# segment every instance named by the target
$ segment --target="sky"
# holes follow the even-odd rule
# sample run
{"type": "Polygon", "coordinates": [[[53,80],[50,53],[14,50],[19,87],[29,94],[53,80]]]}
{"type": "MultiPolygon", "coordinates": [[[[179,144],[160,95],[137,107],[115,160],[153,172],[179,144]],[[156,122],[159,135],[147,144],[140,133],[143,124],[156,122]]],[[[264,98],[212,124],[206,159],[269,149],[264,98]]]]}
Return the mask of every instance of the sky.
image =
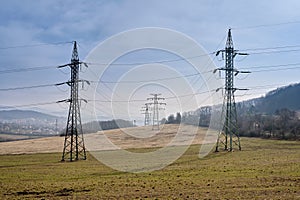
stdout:
{"type": "MultiPolygon", "coordinates": [[[[1,2],[0,16],[0,106],[21,109],[34,109],[58,115],[65,115],[68,110],[68,103],[55,104],[54,102],[69,98],[69,87],[65,85],[59,87],[55,86],[19,89],[13,88],[47,85],[51,85],[69,80],[70,68],[57,69],[56,66],[69,63],[71,58],[73,45],[72,41],[77,41],[80,60],[87,61],[96,47],[118,34],[134,29],[141,29],[147,27],[155,27],[174,31],[189,37],[201,46],[203,51],[207,53],[216,68],[224,67],[224,61],[221,56],[217,57],[212,53],[224,48],[228,29],[232,29],[234,48],[249,55],[235,57],[235,68],[253,72],[249,74],[240,74],[235,77],[235,86],[241,88],[249,88],[249,91],[240,91],[236,93],[236,100],[240,101],[262,96],[272,89],[299,82],[300,60],[299,56],[300,50],[300,2],[296,0],[273,0],[232,1],[218,0],[186,0],[145,1],[131,0],[118,1],[80,0],[76,1],[66,0],[27,0],[23,1],[11,0],[1,2]],[[53,104],[40,105],[48,102],[53,104]]],[[[128,81],[133,80],[137,77],[146,77],[140,80],[152,80],[156,78],[164,78],[189,75],[195,73],[189,65],[181,60],[177,62],[163,63],[170,73],[163,73],[153,70],[147,73],[147,64],[164,60],[176,60],[180,57],[169,52],[145,49],[132,52],[122,56],[112,62],[119,63],[144,63],[142,72],[135,66],[123,66],[113,65],[107,68],[100,80],[111,81],[117,81],[121,78],[128,81]],[[134,76],[126,76],[132,69],[137,69],[134,76]]],[[[104,99],[122,101],[126,90],[119,84],[107,83],[100,85],[81,86],[83,98],[95,100],[101,98],[96,106],[98,111],[97,115],[105,119],[111,118],[111,110],[117,110],[116,117],[123,117],[122,108],[127,107],[130,111],[130,119],[142,120],[140,108],[145,102],[140,102],[132,105],[125,102],[104,102],[104,99]],[[93,97],[89,96],[96,92],[102,95],[93,97]]],[[[171,97],[175,90],[169,89],[170,84],[176,87],[182,85],[173,81],[167,84],[159,84],[158,90],[154,90],[155,80],[152,86],[144,86],[140,89],[132,87],[134,92],[128,98],[141,100],[150,97],[151,90],[155,93],[163,92],[162,97],[171,97]]],[[[169,100],[162,115],[196,109],[200,101],[201,106],[210,104],[199,97],[195,105],[185,101],[181,102],[177,99],[169,100]]],[[[201,88],[205,78],[191,77],[185,79],[192,86],[191,93],[203,92],[206,88],[201,88]]],[[[101,77],[91,77],[101,66],[91,64],[88,68],[82,67],[82,77],[98,80],[101,77]]],[[[215,73],[213,78],[224,84],[224,74],[215,73]]],[[[189,93],[183,90],[174,95],[185,95],[189,93]]],[[[86,105],[82,104],[82,108],[88,108],[92,103],[86,105]]]]}

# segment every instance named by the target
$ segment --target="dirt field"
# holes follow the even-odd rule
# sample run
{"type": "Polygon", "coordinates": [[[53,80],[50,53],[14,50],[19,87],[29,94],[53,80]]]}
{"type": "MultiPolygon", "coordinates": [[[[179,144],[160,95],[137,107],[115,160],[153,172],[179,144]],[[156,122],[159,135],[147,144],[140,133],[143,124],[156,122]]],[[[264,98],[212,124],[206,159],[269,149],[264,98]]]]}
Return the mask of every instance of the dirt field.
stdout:
{"type": "MultiPolygon", "coordinates": [[[[163,125],[160,131],[152,131],[152,126],[145,127],[129,128],[110,130],[102,132],[92,134],[88,134],[84,136],[86,141],[86,147],[88,150],[96,146],[98,150],[104,150],[113,149],[104,144],[102,140],[106,137],[113,143],[118,147],[124,149],[140,148],[153,147],[159,147],[164,146],[170,142],[176,135],[180,135],[178,140],[174,145],[180,145],[185,144],[186,140],[192,140],[192,144],[200,144],[207,130],[206,128],[197,128],[197,133],[195,138],[188,133],[195,131],[195,127],[186,125],[180,127],[177,125],[163,125]],[[97,142],[97,144],[93,143],[97,142]]],[[[40,153],[61,152],[63,148],[64,137],[48,137],[44,138],[7,142],[0,142],[0,154],[23,154],[40,153]]]]}

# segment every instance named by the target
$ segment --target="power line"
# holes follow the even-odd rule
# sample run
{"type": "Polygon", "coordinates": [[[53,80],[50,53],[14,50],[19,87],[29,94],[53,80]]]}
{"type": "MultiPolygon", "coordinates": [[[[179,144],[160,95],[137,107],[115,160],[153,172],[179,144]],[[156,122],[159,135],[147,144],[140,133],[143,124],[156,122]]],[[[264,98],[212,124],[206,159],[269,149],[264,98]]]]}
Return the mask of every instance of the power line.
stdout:
{"type": "MultiPolygon", "coordinates": [[[[142,62],[122,63],[110,63],[112,64],[106,63],[86,63],[82,62],[83,64],[96,65],[119,65],[117,66],[124,65],[129,65],[127,66],[135,65],[139,65],[155,63],[161,63],[174,62],[191,59],[203,56],[216,54],[215,53],[217,52],[213,52],[205,54],[204,54],[187,58],[181,58],[169,60],[154,61],[148,62],[142,62]]],[[[265,47],[264,47],[248,49],[245,49],[245,51],[255,51],[251,53],[248,53],[252,55],[259,54],[266,54],[277,53],[292,52],[296,52],[300,51],[300,49],[281,50],[279,51],[270,51],[254,52],[257,51],[263,50],[278,49],[291,48],[300,47],[300,45],[288,45],[286,46],[265,47]]],[[[12,69],[4,70],[0,70],[0,74],[13,73],[23,72],[34,71],[42,70],[51,69],[57,68],[59,66],[38,66],[36,67],[25,67],[12,69]]],[[[185,76],[189,77],[187,76],[193,76],[198,75],[200,74],[191,74],[185,76]]],[[[115,83],[112,81],[105,81],[108,83],[115,83]]],[[[55,43],[58,44],[60,43],[55,43]]]]}
{"type": "MultiPolygon", "coordinates": [[[[185,61],[191,59],[193,59],[204,56],[213,55],[217,53],[216,51],[210,53],[198,55],[186,58],[181,58],[166,60],[162,60],[145,62],[141,62],[123,63],[86,63],[89,65],[108,65],[115,66],[113,65],[121,66],[142,65],[156,63],[164,63],[181,61],[185,61]]],[[[256,51],[267,50],[278,49],[293,48],[300,47],[300,45],[285,45],[287,46],[282,46],[266,47],[252,48],[241,50],[239,51],[256,51]]],[[[293,49],[289,50],[273,51],[254,52],[252,53],[250,52],[249,54],[257,54],[272,53],[291,52],[296,51],[300,51],[300,49],[293,49]]]]}
{"type": "MultiPolygon", "coordinates": [[[[218,44],[214,52],[217,52],[218,50],[221,46],[225,40],[226,39],[226,35],[224,35],[224,36],[218,44]]],[[[208,61],[205,65],[205,70],[207,70],[211,63],[213,63],[217,57],[215,55],[213,58],[208,61]]],[[[192,81],[191,86],[193,86],[200,80],[200,76],[199,75],[195,81],[192,81]]],[[[202,83],[198,89],[196,89],[197,93],[204,85],[205,87],[205,81],[203,82],[202,83]]],[[[207,83],[214,75],[212,72],[211,74],[206,80],[207,83]]],[[[191,98],[186,101],[182,103],[184,104],[187,104],[193,99],[191,98]]]]}
{"type": "Polygon", "coordinates": [[[265,72],[272,72],[286,70],[300,69],[300,67],[291,67],[287,68],[283,68],[270,70],[265,69],[267,70],[255,70],[251,71],[254,73],[265,72]]]}
{"type": "Polygon", "coordinates": [[[285,50],[273,51],[269,51],[255,52],[249,52],[248,54],[252,55],[261,54],[265,54],[280,53],[295,52],[296,52],[300,51],[300,49],[293,49],[291,50],[285,50]]]}
{"type": "Polygon", "coordinates": [[[9,108],[18,108],[27,107],[38,106],[49,105],[53,104],[57,104],[56,100],[55,102],[43,102],[39,103],[25,104],[18,105],[8,106],[5,107],[9,108]]]}
{"type": "Polygon", "coordinates": [[[300,63],[289,63],[287,64],[270,65],[264,65],[260,66],[248,67],[240,68],[243,69],[247,69],[245,70],[252,69],[258,69],[263,68],[261,69],[268,68],[274,68],[286,66],[295,66],[300,65],[300,63]]]}
{"type": "Polygon", "coordinates": [[[21,87],[5,88],[1,88],[0,91],[8,91],[17,90],[30,89],[39,88],[48,87],[61,85],[60,83],[58,84],[49,84],[39,85],[27,86],[21,87]]]}
{"type": "MultiPolygon", "coordinates": [[[[121,103],[138,102],[144,102],[145,100],[146,99],[141,99],[125,100],[99,100],[95,99],[95,100],[90,99],[86,101],[91,101],[107,103],[115,102],[116,103],[121,103]]],[[[163,99],[172,99],[186,97],[191,96],[195,96],[211,92],[215,92],[217,90],[215,89],[211,90],[209,90],[201,92],[194,93],[182,95],[174,96],[170,96],[163,99]]]]}
{"type": "Polygon", "coordinates": [[[56,45],[69,44],[74,42],[72,41],[68,41],[66,42],[62,42],[50,43],[46,43],[32,44],[22,45],[12,46],[0,47],[0,50],[12,49],[19,48],[25,48],[36,47],[43,46],[56,45]]]}
{"type": "Polygon", "coordinates": [[[145,102],[145,99],[141,99],[129,100],[100,100],[96,99],[96,100],[89,99],[86,101],[90,102],[92,101],[106,103],[113,103],[111,102],[118,103],[122,103],[137,102],[145,102]]]}
{"type": "MultiPolygon", "coordinates": [[[[61,68],[65,66],[66,65],[54,65],[56,66],[52,65],[54,66],[43,66],[31,67],[27,67],[17,68],[5,70],[0,70],[0,74],[13,73],[24,72],[35,71],[51,69],[61,68]]],[[[82,64],[86,65],[87,64],[83,62],[79,63],[82,64]]]]}
{"type": "MultiPolygon", "coordinates": [[[[13,105],[5,106],[8,108],[20,108],[24,107],[41,106],[55,104],[59,103],[57,101],[53,101],[51,102],[42,102],[38,103],[26,104],[13,105]]],[[[286,85],[280,84],[271,84],[269,85],[258,85],[250,87],[249,88],[253,90],[257,90],[270,88],[275,87],[283,87],[286,85]]],[[[170,99],[184,97],[191,96],[195,95],[194,96],[201,94],[210,93],[208,92],[213,92],[216,90],[209,90],[211,91],[207,91],[190,94],[174,96],[168,97],[164,99],[170,99]]],[[[89,101],[106,102],[113,102],[111,101],[91,100],[87,100],[89,101]]],[[[130,100],[133,101],[140,101],[144,102],[146,100],[142,99],[144,100],[130,100]]],[[[116,101],[119,102],[131,102],[129,101],[116,101]]]]}
{"type": "Polygon", "coordinates": [[[250,87],[248,88],[253,89],[260,89],[274,87],[282,87],[283,84],[269,84],[267,85],[258,85],[250,87]]]}
{"type": "Polygon", "coordinates": [[[266,47],[252,48],[240,50],[243,51],[256,51],[261,50],[276,49],[280,49],[289,48],[293,48],[300,47],[300,45],[288,45],[284,46],[280,46],[270,47],[266,47]]]}
{"type": "Polygon", "coordinates": [[[231,29],[239,30],[248,29],[263,28],[271,27],[276,26],[280,26],[284,25],[295,24],[300,23],[300,21],[290,21],[286,22],[277,23],[263,24],[251,26],[237,27],[235,27],[231,29]]]}
{"type": "Polygon", "coordinates": [[[250,71],[254,73],[265,72],[272,72],[285,70],[289,70],[300,69],[300,63],[290,63],[286,64],[272,65],[259,66],[249,67],[240,68],[242,69],[245,70],[250,70],[250,69],[253,71],[250,71]],[[287,67],[288,66],[298,66],[296,67],[287,67]],[[260,70],[253,70],[254,69],[262,69],[260,70]],[[274,69],[268,69],[270,68],[276,68],[274,69]],[[280,68],[282,67],[286,67],[287,68],[280,68]]]}
{"type": "Polygon", "coordinates": [[[190,74],[179,76],[170,77],[154,79],[145,80],[129,81],[105,81],[101,80],[99,81],[89,81],[92,83],[142,83],[147,82],[162,81],[175,79],[189,77],[197,76],[202,74],[211,72],[213,71],[207,71],[205,72],[201,72],[203,73],[197,72],[199,73],[190,74]]]}
{"type": "MultiPolygon", "coordinates": [[[[286,85],[282,84],[269,84],[267,85],[257,85],[249,87],[249,89],[254,90],[258,90],[270,88],[277,87],[283,87],[286,85]]],[[[191,96],[196,96],[198,95],[216,91],[214,88],[213,90],[211,90],[200,92],[193,93],[189,94],[175,96],[171,96],[164,98],[167,99],[172,99],[191,96]]],[[[146,100],[142,99],[138,99],[127,101],[129,100],[121,100],[113,101],[108,99],[110,98],[106,97],[107,100],[103,101],[104,100],[89,100],[87,101],[105,102],[110,102],[108,103],[115,102],[143,102],[146,100]]],[[[28,104],[18,105],[6,106],[9,107],[28,107],[33,106],[46,105],[53,104],[57,103],[57,101],[55,102],[48,102],[38,103],[28,104]]],[[[49,84],[49,86],[55,86],[58,84],[49,84]]],[[[31,86],[29,87],[34,87],[32,86],[31,86]]],[[[4,89],[0,89],[1,90],[3,90],[4,89]]],[[[42,84],[41,86],[43,86],[42,84]]]]}
{"type": "MultiPolygon", "coordinates": [[[[124,81],[125,84],[127,82],[130,83],[145,82],[154,81],[170,79],[174,79],[178,78],[194,76],[197,76],[201,73],[197,73],[195,74],[191,74],[182,76],[166,78],[162,79],[155,79],[144,81],[124,81]]],[[[123,81],[90,81],[93,83],[97,83],[102,82],[107,87],[105,83],[123,83],[123,81]]],[[[126,65],[144,64],[147,64],[145,63],[123,63],[126,65]]],[[[111,100],[105,101],[97,100],[95,101],[102,102],[106,102],[110,103],[112,102],[111,100]]],[[[226,37],[225,35],[224,37],[219,44],[217,50],[219,47],[226,37]]],[[[183,59],[178,59],[174,60],[168,60],[168,63],[169,62],[174,61],[181,60],[185,60],[183,59]]],[[[191,96],[196,94],[189,94],[187,95],[182,95],[185,96],[191,96]]],[[[175,97],[175,96],[173,97],[168,97],[169,99],[173,98],[177,98],[179,96],[175,97]]],[[[211,52],[213,53],[206,54],[204,55],[215,54],[215,52],[211,52]]],[[[133,100],[135,101],[139,101],[144,102],[144,100],[133,100]]],[[[213,60],[215,60],[215,57],[214,57],[212,61],[208,62],[210,63],[214,61],[213,60]]],[[[119,102],[129,102],[125,100],[126,101],[116,101],[119,102]]],[[[212,71],[208,71],[207,72],[203,72],[203,73],[207,73],[212,71]]],[[[107,64],[99,63],[97,64],[101,64],[105,65],[107,64]]],[[[198,77],[196,82],[194,84],[199,80],[199,77],[198,77]]],[[[207,69],[208,65],[207,63],[206,67],[207,66],[205,69],[207,69]]],[[[211,74],[210,79],[213,75],[213,72],[212,75],[211,74]]],[[[167,61],[160,61],[163,62],[167,62],[167,61]]],[[[88,63],[91,64],[96,64],[94,63],[88,63]]],[[[124,64],[122,63],[118,63],[120,64],[124,64]]],[[[119,65],[117,64],[115,64],[115,65],[119,65]]],[[[89,70],[91,70],[90,67],[89,70]]],[[[109,89],[111,90],[110,87],[109,89]]],[[[114,102],[116,102],[115,100],[114,102]]]]}
{"type": "Polygon", "coordinates": [[[211,90],[209,90],[201,92],[194,93],[183,95],[173,96],[169,97],[165,97],[165,99],[172,99],[177,98],[175,99],[179,98],[191,96],[195,96],[208,93],[213,92],[214,92],[217,90],[215,89],[211,90]]]}
{"type": "Polygon", "coordinates": [[[142,65],[156,63],[160,64],[163,63],[175,62],[182,61],[186,61],[190,59],[193,59],[201,57],[211,55],[213,55],[217,52],[213,52],[209,53],[193,56],[185,58],[180,58],[167,60],[163,60],[144,62],[140,62],[124,63],[86,63],[89,65],[109,65],[113,66],[114,65],[121,66],[121,65],[125,66],[138,65],[142,65]]]}
{"type": "MultiPolygon", "coordinates": [[[[71,84],[71,81],[66,81],[68,82],[63,82],[54,84],[50,84],[36,85],[28,86],[18,87],[4,88],[0,88],[0,91],[7,91],[18,90],[29,89],[40,88],[47,87],[56,86],[60,86],[65,84],[69,84],[67,85],[71,84]]],[[[81,83],[85,82],[89,82],[87,81],[79,80],[78,83],[83,82],[81,83]]]]}
{"type": "MultiPolygon", "coordinates": [[[[251,72],[255,73],[262,72],[272,72],[286,70],[300,69],[300,63],[288,63],[290,64],[271,65],[251,67],[242,68],[240,68],[245,70],[252,69],[262,69],[260,70],[252,70],[251,72]],[[270,68],[274,68],[283,67],[286,66],[296,66],[298,67],[293,67],[274,69],[268,69],[270,68]]],[[[154,79],[137,81],[88,81],[91,83],[141,83],[148,82],[161,81],[175,79],[200,75],[203,73],[196,73],[194,74],[190,74],[181,76],[165,78],[158,79],[154,79]]],[[[0,88],[0,91],[10,91],[17,90],[30,89],[47,87],[58,86],[63,84],[65,83],[57,83],[55,84],[48,84],[36,85],[28,86],[16,87],[4,88],[0,88]]],[[[206,71],[208,72],[202,72],[204,73],[208,73],[211,71],[206,71]]],[[[107,87],[109,86],[104,85],[107,87]]]]}
{"type": "Polygon", "coordinates": [[[59,66],[40,66],[38,67],[29,67],[19,68],[4,70],[0,70],[0,74],[13,73],[23,72],[34,71],[42,70],[51,69],[57,68],[59,66]]]}

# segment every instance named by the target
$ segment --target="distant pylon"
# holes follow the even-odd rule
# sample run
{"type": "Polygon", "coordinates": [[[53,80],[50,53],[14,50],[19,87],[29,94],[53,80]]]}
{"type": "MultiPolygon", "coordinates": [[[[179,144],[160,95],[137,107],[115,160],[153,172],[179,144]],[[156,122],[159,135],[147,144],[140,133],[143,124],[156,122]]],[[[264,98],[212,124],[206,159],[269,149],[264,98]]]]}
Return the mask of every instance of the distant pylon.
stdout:
{"type": "Polygon", "coordinates": [[[159,130],[159,123],[160,125],[159,116],[159,110],[162,108],[159,108],[159,105],[166,105],[166,103],[162,102],[158,102],[161,100],[165,100],[165,98],[161,98],[157,96],[159,96],[162,94],[149,94],[153,96],[154,97],[148,98],[146,99],[148,100],[153,100],[153,102],[147,104],[152,105],[153,105],[152,112],[153,119],[152,122],[153,123],[152,130],[159,130]]]}
{"type": "Polygon", "coordinates": [[[145,116],[144,120],[144,124],[145,126],[149,125],[151,121],[150,116],[151,118],[151,111],[150,113],[149,103],[145,103],[145,107],[142,107],[142,110],[141,110],[145,116]]]}
{"type": "Polygon", "coordinates": [[[71,62],[72,63],[60,66],[58,68],[69,66],[71,70],[71,80],[65,83],[71,87],[71,92],[70,99],[59,101],[60,102],[68,102],[70,103],[68,116],[66,129],[65,134],[64,146],[61,160],[63,161],[67,160],[72,161],[81,159],[86,160],[86,154],[83,135],[80,112],[80,107],[79,100],[83,100],[78,98],[78,82],[87,82],[89,85],[89,81],[79,80],[79,69],[81,64],[84,64],[78,60],[79,58],[77,49],[77,45],[76,40],[74,43],[71,62]]]}
{"type": "MultiPolygon", "coordinates": [[[[232,151],[234,148],[234,144],[241,151],[240,137],[239,136],[237,118],[237,114],[234,93],[237,90],[248,90],[246,89],[242,89],[234,88],[234,76],[240,73],[251,73],[244,71],[239,71],[234,68],[234,64],[233,62],[236,55],[248,55],[245,53],[238,53],[237,50],[234,50],[231,32],[231,29],[229,29],[228,34],[225,50],[218,51],[216,55],[218,56],[219,53],[225,54],[225,68],[219,68],[214,71],[221,70],[225,71],[225,92],[223,105],[221,117],[225,117],[224,125],[218,136],[216,147],[216,153],[222,145],[224,148],[224,150],[232,151]]],[[[219,88],[218,90],[223,88],[219,88]]]]}

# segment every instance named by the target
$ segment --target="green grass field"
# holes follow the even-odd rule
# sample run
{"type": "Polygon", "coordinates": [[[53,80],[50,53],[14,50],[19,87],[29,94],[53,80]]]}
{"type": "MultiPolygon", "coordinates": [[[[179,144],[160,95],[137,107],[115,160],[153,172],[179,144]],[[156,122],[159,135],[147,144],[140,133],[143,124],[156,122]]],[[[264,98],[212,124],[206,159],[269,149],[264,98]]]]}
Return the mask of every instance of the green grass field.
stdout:
{"type": "Polygon", "coordinates": [[[290,141],[268,140],[249,138],[242,138],[243,151],[212,153],[203,159],[198,159],[199,145],[193,145],[179,160],[162,170],[149,173],[134,174],[115,171],[95,160],[92,156],[88,156],[88,160],[75,162],[59,162],[61,153],[18,155],[0,155],[0,199],[127,199],[252,199],[300,199],[300,141],[290,141]]]}

